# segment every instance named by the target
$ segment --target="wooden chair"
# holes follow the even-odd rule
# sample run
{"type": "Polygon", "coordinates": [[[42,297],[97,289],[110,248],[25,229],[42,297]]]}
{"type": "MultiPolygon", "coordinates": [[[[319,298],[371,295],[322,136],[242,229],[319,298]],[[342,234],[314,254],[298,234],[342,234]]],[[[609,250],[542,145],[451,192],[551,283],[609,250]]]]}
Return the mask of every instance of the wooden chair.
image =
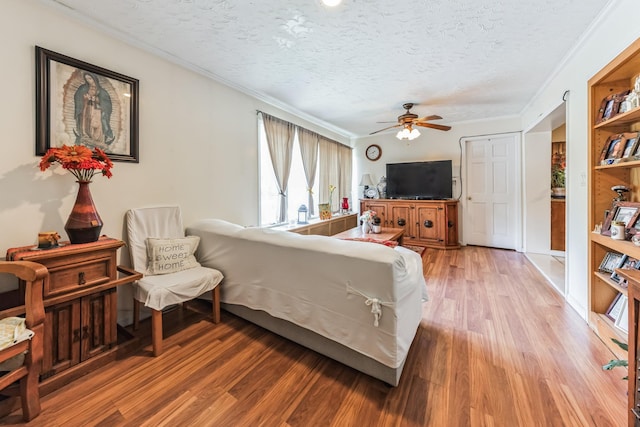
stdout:
{"type": "Polygon", "coordinates": [[[217,324],[220,320],[220,293],[218,284],[222,281],[223,277],[222,273],[215,269],[199,266],[176,272],[165,274],[157,274],[149,271],[148,242],[149,238],[170,239],[184,239],[185,237],[180,209],[176,206],[131,209],[126,214],[126,223],[128,246],[133,267],[136,271],[144,273],[144,277],[134,283],[134,330],[138,328],[140,306],[144,305],[152,310],[152,337],[153,353],[155,357],[162,353],[162,310],[167,307],[194,299],[210,291],[212,296],[213,310],[213,322],[217,324]]]}
{"type": "Polygon", "coordinates": [[[19,360],[24,357],[23,364],[0,377],[0,394],[12,396],[17,395],[16,390],[11,390],[10,386],[19,380],[19,392],[24,420],[29,421],[38,416],[41,410],[39,392],[39,378],[43,354],[44,321],[45,317],[43,302],[43,286],[49,276],[47,268],[40,264],[28,261],[0,261],[0,273],[8,273],[18,278],[25,284],[24,293],[24,309],[20,307],[0,311],[0,318],[15,316],[24,312],[26,320],[26,327],[34,333],[31,339],[26,339],[13,344],[0,351],[0,363],[19,360]]]}

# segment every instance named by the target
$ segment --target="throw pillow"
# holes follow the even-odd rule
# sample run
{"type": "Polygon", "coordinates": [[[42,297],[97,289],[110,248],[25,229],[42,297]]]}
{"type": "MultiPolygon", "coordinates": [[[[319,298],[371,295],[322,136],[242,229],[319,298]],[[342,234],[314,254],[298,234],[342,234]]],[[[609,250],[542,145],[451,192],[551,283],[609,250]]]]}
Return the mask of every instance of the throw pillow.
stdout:
{"type": "Polygon", "coordinates": [[[200,240],[199,236],[188,236],[183,238],[164,239],[156,238],[147,238],[146,241],[148,264],[148,273],[152,275],[167,274],[176,272],[200,266],[196,260],[194,254],[200,240]]]}

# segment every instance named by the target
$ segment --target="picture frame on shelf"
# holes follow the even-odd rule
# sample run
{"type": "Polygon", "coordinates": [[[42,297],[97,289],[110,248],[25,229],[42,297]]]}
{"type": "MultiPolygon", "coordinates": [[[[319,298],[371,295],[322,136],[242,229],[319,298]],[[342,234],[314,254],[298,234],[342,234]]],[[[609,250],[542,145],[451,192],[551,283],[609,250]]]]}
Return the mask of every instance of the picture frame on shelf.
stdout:
{"type": "Polygon", "coordinates": [[[100,148],[114,161],[139,162],[138,149],[139,81],[134,78],[36,46],[36,155],[44,155],[48,149],[65,145],[82,145],[92,148],[100,148]]]}
{"type": "Polygon", "coordinates": [[[614,270],[620,263],[624,255],[620,253],[616,252],[607,252],[603,258],[599,267],[598,270],[602,272],[612,274],[614,270]]]}
{"type": "Polygon", "coordinates": [[[619,299],[623,301],[622,306],[620,312],[617,317],[614,324],[617,327],[626,333],[628,333],[629,316],[628,315],[628,297],[623,294],[619,299]]]}
{"type": "Polygon", "coordinates": [[[623,298],[624,296],[620,291],[613,300],[610,305],[605,314],[605,316],[611,320],[615,323],[619,317],[622,310],[624,301],[623,298]]]}
{"type": "Polygon", "coordinates": [[[624,134],[613,134],[606,140],[601,152],[600,161],[600,165],[612,164],[624,154],[625,145],[624,134]]]}
{"type": "Polygon", "coordinates": [[[610,119],[619,113],[620,105],[624,100],[626,96],[630,93],[630,90],[625,90],[625,91],[607,96],[602,100],[601,105],[598,111],[598,116],[596,122],[598,124],[610,119]]]}
{"type": "Polygon", "coordinates": [[[624,148],[621,157],[623,161],[632,160],[634,155],[638,149],[638,132],[632,132],[623,134],[624,140],[624,148]]]}
{"type": "Polygon", "coordinates": [[[640,203],[636,202],[619,201],[615,201],[604,222],[601,232],[602,235],[611,236],[611,221],[621,221],[625,223],[625,230],[634,235],[637,231],[640,232],[640,228],[633,228],[636,226],[640,226],[638,223],[638,217],[640,214],[640,203]]]}
{"type": "Polygon", "coordinates": [[[637,259],[626,255],[624,255],[622,260],[621,260],[619,265],[616,267],[611,275],[611,279],[615,282],[619,284],[623,283],[623,279],[616,273],[615,269],[638,269],[639,264],[637,259]]]}

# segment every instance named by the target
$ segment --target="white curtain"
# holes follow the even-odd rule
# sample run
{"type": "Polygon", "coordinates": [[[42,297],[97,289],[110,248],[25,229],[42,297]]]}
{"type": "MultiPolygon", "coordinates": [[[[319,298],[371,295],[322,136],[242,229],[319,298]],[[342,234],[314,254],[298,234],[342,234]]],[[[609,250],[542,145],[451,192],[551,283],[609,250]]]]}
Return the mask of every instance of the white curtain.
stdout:
{"type": "MultiPolygon", "coordinates": [[[[350,198],[352,194],[352,148],[338,143],[339,178],[337,191],[340,205],[341,203],[341,199],[345,197],[350,198]]],[[[355,201],[351,200],[350,202],[350,206],[352,210],[355,205],[355,201]]]]}
{"type": "Polygon", "coordinates": [[[278,216],[280,222],[285,222],[287,206],[286,195],[291,165],[291,161],[295,130],[295,126],[292,124],[269,115],[265,113],[262,113],[266,137],[273,168],[277,183],[280,196],[280,204],[278,216]]]}
{"type": "Polygon", "coordinates": [[[319,203],[330,203],[333,212],[339,209],[338,200],[338,191],[333,192],[330,200],[330,186],[339,187],[339,171],[338,148],[339,144],[324,137],[320,137],[319,146],[319,165],[320,169],[319,178],[320,178],[319,199],[319,203]]]}
{"type": "Polygon", "coordinates": [[[308,196],[308,208],[309,216],[314,216],[315,210],[314,203],[313,190],[312,190],[315,183],[315,177],[317,172],[318,158],[319,135],[304,128],[298,127],[298,138],[307,186],[308,196]]]}

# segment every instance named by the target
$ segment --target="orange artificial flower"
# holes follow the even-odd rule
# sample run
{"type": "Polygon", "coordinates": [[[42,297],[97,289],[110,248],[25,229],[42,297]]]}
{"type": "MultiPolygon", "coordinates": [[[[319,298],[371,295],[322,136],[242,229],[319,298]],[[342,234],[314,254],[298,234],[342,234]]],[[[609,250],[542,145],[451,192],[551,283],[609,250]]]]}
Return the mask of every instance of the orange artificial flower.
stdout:
{"type": "Polygon", "coordinates": [[[64,145],[59,148],[50,148],[44,155],[39,164],[40,170],[44,171],[50,167],[54,162],[60,163],[63,169],[69,170],[79,181],[90,181],[96,171],[101,171],[101,174],[110,178],[112,175],[111,170],[113,164],[104,151],[98,148],[92,150],[84,146],[77,145],[71,146],[64,145]]]}
{"type": "Polygon", "coordinates": [[[68,146],[64,145],[56,151],[56,156],[62,164],[67,163],[79,163],[86,160],[91,159],[92,155],[92,151],[84,146],[68,146]]]}

